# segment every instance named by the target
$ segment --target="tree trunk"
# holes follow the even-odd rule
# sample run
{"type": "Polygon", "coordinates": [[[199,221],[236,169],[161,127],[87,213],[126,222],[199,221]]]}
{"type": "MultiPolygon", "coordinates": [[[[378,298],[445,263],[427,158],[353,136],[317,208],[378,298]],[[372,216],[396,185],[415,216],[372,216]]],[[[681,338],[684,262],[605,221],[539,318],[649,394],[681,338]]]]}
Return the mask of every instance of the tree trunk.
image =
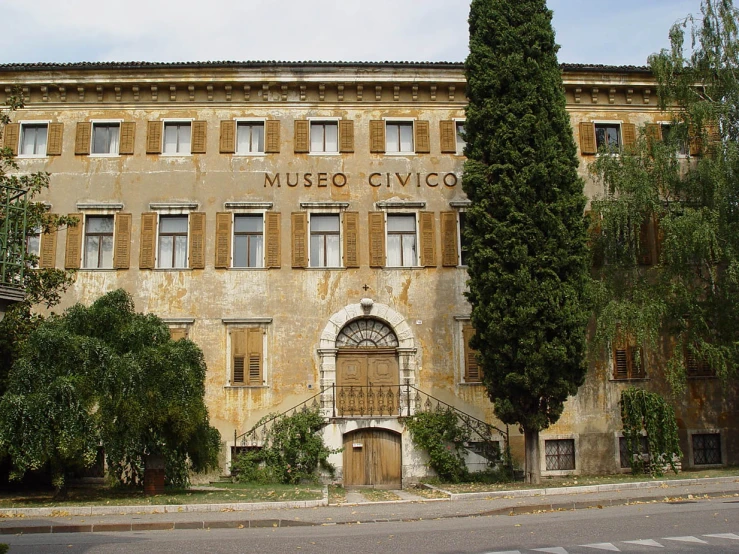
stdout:
{"type": "Polygon", "coordinates": [[[539,431],[528,430],[524,429],[525,447],[525,483],[540,484],[540,469],[539,446],[539,431]]]}

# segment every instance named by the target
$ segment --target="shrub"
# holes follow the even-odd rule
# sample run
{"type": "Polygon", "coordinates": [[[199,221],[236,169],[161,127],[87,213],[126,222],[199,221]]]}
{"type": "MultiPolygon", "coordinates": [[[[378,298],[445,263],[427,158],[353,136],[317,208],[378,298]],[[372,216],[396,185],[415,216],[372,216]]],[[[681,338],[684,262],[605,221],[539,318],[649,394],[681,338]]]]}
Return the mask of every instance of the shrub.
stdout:
{"type": "Polygon", "coordinates": [[[468,432],[459,426],[456,415],[450,409],[441,411],[435,411],[421,412],[412,417],[405,420],[413,441],[417,446],[427,452],[430,460],[428,464],[437,474],[442,481],[456,483],[467,479],[469,474],[464,457],[466,450],[463,444],[469,440],[468,432]]]}

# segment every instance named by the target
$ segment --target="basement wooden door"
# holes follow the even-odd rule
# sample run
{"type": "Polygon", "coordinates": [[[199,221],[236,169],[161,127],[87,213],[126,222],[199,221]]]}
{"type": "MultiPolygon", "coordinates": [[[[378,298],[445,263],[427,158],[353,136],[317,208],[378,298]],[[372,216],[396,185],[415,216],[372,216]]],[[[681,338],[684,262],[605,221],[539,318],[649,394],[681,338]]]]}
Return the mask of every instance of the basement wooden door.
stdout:
{"type": "Polygon", "coordinates": [[[364,428],[344,435],[343,467],[344,487],[364,488],[401,489],[401,470],[402,466],[401,451],[401,435],[385,429],[375,428],[364,428]]]}

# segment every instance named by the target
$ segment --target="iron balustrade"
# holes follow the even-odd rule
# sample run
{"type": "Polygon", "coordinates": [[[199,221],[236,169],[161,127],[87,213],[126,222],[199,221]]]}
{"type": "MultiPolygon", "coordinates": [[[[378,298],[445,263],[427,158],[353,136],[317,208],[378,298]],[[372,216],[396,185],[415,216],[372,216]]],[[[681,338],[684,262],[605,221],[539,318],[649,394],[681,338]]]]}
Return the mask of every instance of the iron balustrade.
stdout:
{"type": "Polygon", "coordinates": [[[8,185],[0,185],[0,285],[19,288],[23,286],[24,273],[26,268],[27,202],[28,191],[8,185]]]}

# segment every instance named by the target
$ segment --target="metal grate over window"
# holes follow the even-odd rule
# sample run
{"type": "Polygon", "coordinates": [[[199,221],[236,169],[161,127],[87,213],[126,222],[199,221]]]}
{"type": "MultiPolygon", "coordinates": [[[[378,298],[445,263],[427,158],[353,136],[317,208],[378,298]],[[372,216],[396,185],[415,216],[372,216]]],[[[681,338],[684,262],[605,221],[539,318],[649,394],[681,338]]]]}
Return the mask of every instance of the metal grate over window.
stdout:
{"type": "Polygon", "coordinates": [[[697,465],[717,465],[722,463],[721,456],[721,447],[720,434],[716,433],[708,433],[706,434],[696,434],[692,435],[694,464],[697,465]]]}
{"type": "Polygon", "coordinates": [[[575,470],[575,448],[573,439],[561,439],[557,440],[545,440],[545,458],[547,471],[558,470],[575,470]]]}
{"type": "MultiPolygon", "coordinates": [[[[620,465],[621,468],[630,468],[627,444],[625,437],[619,437],[619,443],[620,465]]],[[[639,455],[644,459],[648,459],[649,455],[649,448],[647,436],[642,436],[640,439],[640,450],[639,455]]]]}
{"type": "Polygon", "coordinates": [[[398,347],[398,340],[394,332],[387,325],[377,320],[365,318],[354,321],[343,328],[339,334],[336,341],[336,347],[343,347],[358,348],[365,347],[398,347]]]}

